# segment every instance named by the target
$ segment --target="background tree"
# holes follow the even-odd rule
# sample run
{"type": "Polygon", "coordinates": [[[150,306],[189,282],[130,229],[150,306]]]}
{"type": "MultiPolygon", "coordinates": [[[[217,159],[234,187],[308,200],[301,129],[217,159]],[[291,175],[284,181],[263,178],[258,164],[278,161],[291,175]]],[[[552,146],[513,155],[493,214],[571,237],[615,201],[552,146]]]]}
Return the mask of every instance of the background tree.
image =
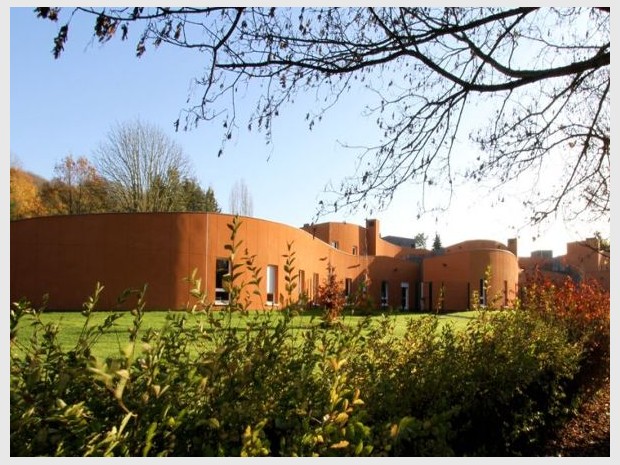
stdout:
{"type": "Polygon", "coordinates": [[[438,233],[436,233],[433,241],[433,245],[432,250],[436,252],[440,251],[442,249],[442,245],[440,237],[438,233]]]}
{"type": "Polygon", "coordinates": [[[10,219],[13,220],[41,216],[46,213],[45,207],[40,197],[40,186],[46,181],[17,167],[10,166],[10,219]]]}
{"type": "Polygon", "coordinates": [[[113,209],[107,194],[107,182],[98,173],[95,167],[83,155],[74,160],[73,155],[68,155],[55,165],[54,171],[56,175],[51,181],[45,183],[41,190],[41,196],[49,212],[56,214],[73,214],[103,212],[113,209]]]}
{"type": "MultiPolygon", "coordinates": [[[[399,186],[406,182],[420,183],[425,191],[434,185],[448,186],[451,194],[457,180],[492,181],[491,190],[537,172],[549,162],[560,162],[553,179],[532,180],[531,197],[522,200],[531,212],[530,222],[539,223],[558,211],[571,219],[589,213],[596,217],[609,216],[610,174],[610,7],[557,8],[505,7],[463,8],[404,7],[400,8],[241,8],[147,8],[74,8],[54,39],[53,56],[59,57],[69,36],[69,22],[85,14],[94,19],[94,36],[103,44],[117,34],[126,41],[131,25],[139,25],[135,54],[142,56],[149,46],[169,45],[205,52],[206,72],[194,81],[200,91],[175,124],[187,130],[200,122],[223,117],[222,150],[233,129],[238,128],[235,100],[236,91],[256,81],[263,85],[247,127],[262,130],[269,141],[274,121],[299,94],[311,91],[317,95],[317,104],[304,112],[310,129],[348,91],[366,91],[374,97],[363,110],[375,121],[383,137],[374,145],[361,150],[358,172],[342,181],[336,202],[323,202],[325,208],[386,206],[399,186]],[[466,160],[458,143],[465,134],[483,151],[466,160]]],[[[60,8],[35,8],[37,16],[58,22],[60,8]]],[[[423,199],[421,213],[427,208],[423,199]]]]}
{"type": "Polygon", "coordinates": [[[209,187],[205,191],[195,179],[186,178],[182,183],[183,199],[183,211],[208,212],[220,212],[221,210],[215,196],[213,189],[209,187]]]}
{"type": "Polygon", "coordinates": [[[599,250],[607,253],[608,255],[610,252],[610,242],[609,238],[604,238],[600,232],[601,231],[595,231],[594,236],[598,239],[599,243],[599,250]]]}
{"type": "Polygon", "coordinates": [[[419,233],[414,237],[413,242],[415,247],[418,248],[426,248],[426,246],[428,238],[426,234],[422,233],[419,233]]]}
{"type": "Polygon", "coordinates": [[[231,214],[246,216],[253,216],[253,202],[252,197],[244,180],[242,179],[235,182],[231,189],[229,197],[229,209],[231,214]]]}
{"type": "Polygon", "coordinates": [[[212,187],[208,187],[206,191],[204,191],[204,211],[215,212],[219,213],[221,210],[217,201],[214,191],[212,187]]]}
{"type": "Polygon", "coordinates": [[[109,181],[110,193],[121,211],[134,212],[153,212],[178,210],[183,198],[183,180],[188,178],[189,162],[179,146],[158,127],[137,120],[132,122],[120,124],[112,129],[96,151],[98,171],[109,181]]]}

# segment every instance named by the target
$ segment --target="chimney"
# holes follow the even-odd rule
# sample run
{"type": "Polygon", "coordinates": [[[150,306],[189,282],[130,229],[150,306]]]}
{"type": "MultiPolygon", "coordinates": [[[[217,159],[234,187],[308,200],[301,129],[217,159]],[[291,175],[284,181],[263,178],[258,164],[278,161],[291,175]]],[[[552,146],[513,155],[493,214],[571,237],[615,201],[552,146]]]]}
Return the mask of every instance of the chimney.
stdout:
{"type": "Polygon", "coordinates": [[[518,257],[517,240],[517,238],[509,238],[507,242],[507,246],[508,250],[518,257]]]}
{"type": "Polygon", "coordinates": [[[375,219],[366,219],[366,225],[367,255],[376,255],[377,247],[377,241],[379,237],[379,221],[375,219]]]}

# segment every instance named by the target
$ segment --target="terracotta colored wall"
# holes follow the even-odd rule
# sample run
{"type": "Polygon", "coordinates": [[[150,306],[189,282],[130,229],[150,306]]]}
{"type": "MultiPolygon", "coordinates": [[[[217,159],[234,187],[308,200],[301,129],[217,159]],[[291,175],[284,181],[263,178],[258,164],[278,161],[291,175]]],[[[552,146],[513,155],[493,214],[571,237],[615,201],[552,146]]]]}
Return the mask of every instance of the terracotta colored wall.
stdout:
{"type": "Polygon", "coordinates": [[[523,270],[520,279],[521,285],[525,284],[534,274],[534,270],[538,267],[543,276],[558,284],[562,284],[570,275],[575,279],[593,279],[599,282],[604,290],[610,291],[610,268],[609,257],[605,253],[597,251],[599,246],[597,238],[590,238],[585,241],[567,243],[567,254],[553,258],[527,257],[519,257],[519,265],[523,270]],[[554,262],[559,262],[562,267],[570,266],[566,271],[554,272],[553,267],[554,262]]]}
{"type": "MultiPolygon", "coordinates": [[[[230,253],[225,247],[230,243],[231,232],[227,225],[233,221],[232,215],[197,213],[147,213],[141,214],[109,214],[48,217],[11,222],[11,301],[26,297],[37,303],[43,294],[50,293],[49,309],[79,309],[99,280],[105,287],[100,304],[101,308],[112,308],[121,292],[128,287],[140,288],[148,282],[147,309],[183,308],[189,301],[189,285],[185,280],[195,268],[210,301],[215,296],[216,258],[228,258],[230,253]]],[[[261,293],[266,293],[266,272],[268,264],[277,266],[277,291],[279,301],[286,299],[284,266],[286,261],[287,243],[292,243],[292,250],[295,254],[294,276],[298,277],[299,270],[304,270],[307,293],[313,298],[312,276],[317,273],[320,284],[326,279],[328,262],[334,267],[339,280],[351,279],[355,289],[364,270],[368,267],[375,273],[388,276],[390,288],[390,305],[399,306],[398,290],[401,282],[408,281],[412,289],[419,273],[417,265],[398,259],[380,260],[335,249],[302,229],[254,218],[242,217],[237,238],[241,243],[235,259],[241,261],[245,255],[256,255],[254,264],[261,269],[261,293]]],[[[360,227],[353,225],[340,225],[331,233],[347,246],[359,241],[360,227]]],[[[261,308],[265,302],[255,296],[251,297],[251,308],[261,308]]],[[[380,295],[380,284],[378,280],[371,289],[378,303],[380,295]]],[[[239,279],[249,282],[252,277],[247,273],[239,279]]],[[[299,284],[292,297],[297,298],[301,289],[299,284]]]]}
{"type": "Polygon", "coordinates": [[[380,238],[376,238],[376,255],[379,256],[395,257],[402,253],[403,253],[403,248],[388,242],[380,238]]]}
{"type": "Polygon", "coordinates": [[[365,228],[357,225],[345,223],[323,223],[312,225],[305,225],[302,229],[329,244],[337,241],[339,245],[339,250],[346,252],[351,253],[354,246],[357,247],[358,254],[365,255],[370,255],[405,258],[410,255],[427,255],[428,251],[406,247],[401,247],[384,240],[380,236],[380,221],[374,219],[366,221],[369,227],[365,228]]]}
{"type": "MultiPolygon", "coordinates": [[[[110,214],[45,217],[11,222],[11,301],[26,297],[39,304],[44,293],[50,294],[49,309],[80,309],[99,281],[105,286],[100,308],[113,308],[118,296],[128,287],[141,289],[148,282],[147,309],[183,308],[191,301],[186,280],[195,268],[210,301],[215,297],[216,259],[229,257],[231,215],[207,213],[146,213],[142,214],[110,214]]],[[[379,221],[367,221],[367,228],[347,223],[327,223],[311,226],[311,231],[254,218],[242,217],[237,239],[240,244],[235,259],[241,263],[246,255],[255,255],[254,265],[260,269],[262,299],[252,295],[253,288],[247,288],[251,308],[265,308],[267,265],[277,266],[277,300],[280,305],[286,301],[284,269],[288,243],[292,243],[295,258],[292,276],[298,282],[292,298],[297,299],[302,288],[298,278],[301,269],[305,273],[304,286],[308,297],[314,298],[313,278],[316,273],[320,285],[326,280],[328,263],[332,265],[339,280],[343,283],[348,277],[352,282],[352,291],[356,290],[366,269],[371,279],[370,295],[378,307],[381,303],[381,282],[387,282],[389,307],[400,308],[403,304],[410,310],[433,310],[437,307],[441,286],[445,288],[443,310],[463,310],[468,308],[472,292],[477,289],[488,265],[492,270],[490,299],[496,292],[503,296],[506,282],[509,303],[514,299],[519,273],[516,256],[496,241],[468,241],[448,247],[442,255],[395,246],[379,238],[379,221]],[[408,300],[403,302],[403,285],[408,289],[408,300]],[[420,289],[424,289],[425,303],[420,303],[420,289]],[[339,250],[329,245],[333,240],[339,241],[339,250]],[[364,255],[365,250],[376,251],[377,255],[364,255]],[[353,246],[358,246],[358,256],[351,253],[353,246]]],[[[240,277],[239,281],[250,282],[249,272],[240,277]]]]}
{"type": "Polygon", "coordinates": [[[602,254],[598,252],[598,241],[594,238],[592,238],[582,242],[572,242],[567,244],[567,253],[565,257],[566,263],[573,266],[582,271],[586,274],[594,272],[597,272],[602,269],[602,263],[604,258],[602,254]]]}
{"type": "Polygon", "coordinates": [[[402,309],[401,289],[402,283],[407,283],[409,291],[408,301],[405,307],[409,310],[415,310],[415,290],[421,276],[420,265],[411,261],[401,260],[383,256],[372,257],[369,265],[369,269],[371,278],[370,291],[378,308],[381,302],[381,281],[386,281],[388,284],[388,306],[397,309],[402,309]]]}
{"type": "Polygon", "coordinates": [[[425,300],[423,310],[433,310],[437,308],[441,288],[444,287],[443,311],[468,309],[473,291],[479,291],[480,285],[480,279],[484,279],[486,269],[490,266],[491,272],[490,289],[487,297],[489,304],[492,297],[499,295],[499,305],[504,305],[504,294],[506,290],[508,304],[512,303],[517,296],[519,270],[516,256],[510,252],[499,247],[495,243],[493,248],[477,248],[485,243],[477,240],[470,243],[462,243],[456,247],[448,248],[451,252],[426,258],[423,263],[422,279],[425,284],[425,300]],[[432,299],[429,300],[429,290],[428,283],[432,283],[432,299]]]}
{"type": "MultiPolygon", "coordinates": [[[[367,268],[371,276],[387,276],[380,279],[372,279],[370,291],[376,303],[380,302],[380,281],[384,279],[389,281],[390,291],[389,295],[390,305],[400,306],[400,290],[401,282],[408,282],[412,289],[419,276],[419,266],[414,263],[398,259],[351,254],[350,249],[353,245],[364,246],[359,244],[360,231],[365,229],[355,225],[340,223],[336,223],[317,225],[317,229],[311,229],[314,234],[308,232],[308,228],[300,229],[273,222],[251,218],[243,218],[239,236],[244,240],[243,248],[247,247],[251,254],[257,254],[255,264],[265,272],[267,265],[276,265],[278,270],[278,290],[281,300],[286,300],[284,270],[286,259],[283,255],[289,242],[293,243],[292,249],[295,253],[295,276],[303,269],[309,297],[314,298],[312,280],[315,273],[319,275],[319,283],[322,285],[327,276],[327,267],[330,263],[335,269],[336,277],[344,284],[346,278],[351,279],[353,292],[357,287],[364,272],[367,268]],[[333,248],[321,238],[339,241],[340,250],[333,248]]],[[[216,237],[218,242],[214,243],[209,238],[207,276],[208,288],[211,293],[215,280],[214,264],[217,257],[226,257],[224,246],[230,238],[218,232],[227,230],[226,223],[231,221],[232,217],[228,215],[209,215],[209,232],[211,238],[216,237]]],[[[258,307],[261,303],[258,299],[252,299],[253,306],[258,307]]],[[[298,298],[300,288],[299,284],[292,297],[298,298]]],[[[266,292],[266,278],[263,277],[262,292],[266,292]]],[[[250,276],[246,275],[245,280],[250,281],[250,276]]]]}
{"type": "Polygon", "coordinates": [[[149,308],[180,308],[187,302],[189,286],[183,279],[196,267],[201,274],[205,273],[206,241],[205,217],[198,214],[110,214],[43,217],[11,222],[10,228],[11,248],[11,301],[25,297],[38,304],[43,294],[49,293],[49,308],[54,309],[79,309],[88,296],[93,294],[97,280],[105,286],[100,302],[101,308],[112,308],[116,303],[117,297],[127,288],[141,288],[148,283],[147,299],[149,308]]]}
{"type": "Polygon", "coordinates": [[[368,248],[367,245],[367,229],[355,224],[329,222],[331,223],[323,223],[312,225],[304,225],[303,230],[331,245],[332,242],[338,241],[338,249],[349,254],[353,254],[353,247],[357,247],[357,255],[367,255],[368,248]]]}

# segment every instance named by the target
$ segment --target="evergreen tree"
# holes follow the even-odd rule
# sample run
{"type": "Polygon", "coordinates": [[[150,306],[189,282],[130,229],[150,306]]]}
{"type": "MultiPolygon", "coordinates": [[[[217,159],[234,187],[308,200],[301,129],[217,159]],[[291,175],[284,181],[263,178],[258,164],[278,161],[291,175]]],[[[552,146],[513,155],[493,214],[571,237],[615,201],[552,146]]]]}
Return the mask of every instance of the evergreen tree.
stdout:
{"type": "Polygon", "coordinates": [[[438,233],[436,233],[435,236],[433,243],[433,251],[435,251],[436,252],[441,250],[442,249],[442,245],[440,237],[438,233]]]}

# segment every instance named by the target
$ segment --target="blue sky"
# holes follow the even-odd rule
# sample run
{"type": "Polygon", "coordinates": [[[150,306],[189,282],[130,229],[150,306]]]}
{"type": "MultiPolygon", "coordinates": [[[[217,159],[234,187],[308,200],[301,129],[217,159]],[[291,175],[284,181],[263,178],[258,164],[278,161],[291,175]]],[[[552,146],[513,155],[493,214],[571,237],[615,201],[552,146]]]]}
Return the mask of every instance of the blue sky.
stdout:
{"type": "MultiPolygon", "coordinates": [[[[11,162],[48,179],[52,178],[54,165],[67,155],[93,157],[93,152],[113,125],[138,118],[158,126],[182,146],[192,163],[196,177],[204,187],[211,186],[222,209],[227,211],[230,188],[237,180],[244,179],[253,198],[254,216],[297,226],[311,222],[324,187],[331,182],[337,187],[343,177],[354,173],[357,151],[341,147],[340,142],[355,145],[372,142],[378,135],[371,121],[361,117],[361,102],[368,96],[352,93],[329,112],[322,122],[309,131],[304,120],[306,108],[314,105],[314,95],[301,96],[275,124],[273,144],[265,145],[263,134],[246,132],[243,120],[223,156],[217,157],[221,131],[205,122],[192,131],[175,133],[172,124],[185,104],[191,78],[201,74],[204,59],[199,53],[165,47],[155,50],[151,46],[142,58],[135,58],[134,49],[139,31],[134,29],[126,43],[114,40],[102,46],[91,38],[92,21],[73,21],[64,53],[56,61],[50,51],[59,25],[36,18],[30,7],[10,9],[10,144],[11,162]]],[[[415,186],[400,189],[389,208],[382,212],[357,211],[353,214],[338,213],[323,217],[318,221],[345,221],[363,225],[367,217],[380,219],[382,235],[413,236],[420,232],[428,234],[430,247],[435,232],[439,233],[444,245],[477,238],[495,239],[504,242],[511,237],[519,237],[519,255],[529,255],[532,250],[552,249],[556,256],[565,253],[565,242],[583,239],[598,230],[609,237],[609,224],[566,224],[560,220],[540,228],[526,227],[527,212],[521,210],[518,196],[508,196],[501,208],[494,207],[483,189],[471,185],[459,188],[447,213],[437,216],[430,214],[416,220],[416,206],[421,194],[415,186]]],[[[473,148],[464,143],[457,150],[473,154],[473,148]]]]}

